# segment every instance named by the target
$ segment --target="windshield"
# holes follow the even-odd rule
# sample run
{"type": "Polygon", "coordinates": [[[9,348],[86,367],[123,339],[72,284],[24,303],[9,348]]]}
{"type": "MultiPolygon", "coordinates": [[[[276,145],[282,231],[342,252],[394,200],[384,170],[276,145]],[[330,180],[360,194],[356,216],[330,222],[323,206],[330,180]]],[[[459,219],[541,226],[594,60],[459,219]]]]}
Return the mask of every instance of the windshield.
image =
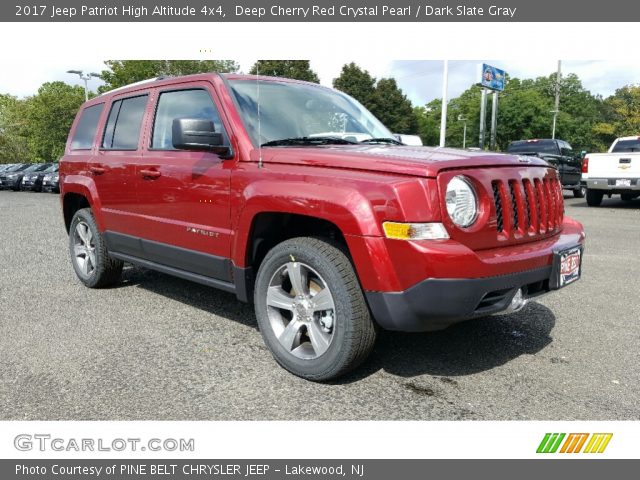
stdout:
{"type": "Polygon", "coordinates": [[[15,165],[10,167],[5,171],[10,172],[14,172],[23,170],[28,166],[25,164],[17,164],[15,165]]]}
{"type": "Polygon", "coordinates": [[[260,145],[278,140],[307,137],[336,137],[355,142],[373,138],[383,138],[392,137],[391,132],[365,108],[352,98],[340,92],[323,87],[304,84],[273,81],[231,80],[229,84],[239,106],[242,119],[254,145],[260,145]],[[258,94],[260,118],[258,123],[258,94]]]}
{"type": "Polygon", "coordinates": [[[612,153],[627,152],[640,152],[640,138],[636,138],[638,139],[619,140],[612,149],[612,153]]]}
{"type": "Polygon", "coordinates": [[[53,164],[55,165],[52,165],[45,170],[44,169],[44,173],[50,173],[57,172],[59,167],[58,164],[53,164]]]}
{"type": "Polygon", "coordinates": [[[558,154],[557,146],[553,140],[546,141],[525,141],[513,142],[507,149],[508,153],[541,153],[554,155],[558,154]]]}
{"type": "Polygon", "coordinates": [[[38,172],[44,170],[50,166],[50,164],[35,164],[26,169],[25,172],[38,172]]]}

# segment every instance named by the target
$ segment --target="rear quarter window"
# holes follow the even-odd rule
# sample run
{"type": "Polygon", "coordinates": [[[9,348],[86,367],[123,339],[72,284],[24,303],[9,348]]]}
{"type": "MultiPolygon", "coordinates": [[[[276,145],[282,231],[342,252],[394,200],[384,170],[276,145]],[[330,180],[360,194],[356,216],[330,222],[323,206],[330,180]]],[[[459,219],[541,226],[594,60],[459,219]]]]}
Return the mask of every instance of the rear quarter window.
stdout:
{"type": "Polygon", "coordinates": [[[104,104],[98,104],[87,107],[83,110],[72,138],[70,148],[73,150],[88,150],[92,148],[100,116],[103,110],[104,104]]]}
{"type": "Polygon", "coordinates": [[[147,103],[148,94],[122,99],[113,102],[107,122],[103,139],[102,148],[116,150],[136,150],[138,146],[143,118],[147,103]]]}

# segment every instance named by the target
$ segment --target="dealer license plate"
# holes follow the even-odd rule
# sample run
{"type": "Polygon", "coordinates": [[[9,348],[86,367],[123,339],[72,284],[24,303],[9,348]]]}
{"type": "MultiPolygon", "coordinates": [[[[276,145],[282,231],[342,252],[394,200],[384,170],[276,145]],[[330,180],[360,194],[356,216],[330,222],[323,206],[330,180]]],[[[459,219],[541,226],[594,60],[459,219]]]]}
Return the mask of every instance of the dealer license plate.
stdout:
{"type": "Polygon", "coordinates": [[[623,187],[630,187],[631,185],[631,180],[629,179],[616,179],[616,186],[623,187]]]}
{"type": "Polygon", "coordinates": [[[579,279],[580,275],[581,259],[581,248],[576,247],[560,252],[560,262],[558,286],[562,287],[571,283],[579,279]]]}

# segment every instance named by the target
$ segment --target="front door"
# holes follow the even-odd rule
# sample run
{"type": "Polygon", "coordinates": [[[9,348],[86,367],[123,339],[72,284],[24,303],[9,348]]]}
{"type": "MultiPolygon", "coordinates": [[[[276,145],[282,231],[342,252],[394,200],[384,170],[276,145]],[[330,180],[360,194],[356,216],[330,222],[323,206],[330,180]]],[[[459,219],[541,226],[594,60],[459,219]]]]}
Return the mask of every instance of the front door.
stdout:
{"type": "Polygon", "coordinates": [[[143,246],[147,259],[160,264],[225,281],[230,280],[230,179],[233,161],[221,159],[217,154],[204,151],[181,151],[174,148],[172,142],[172,127],[174,119],[181,118],[212,120],[217,131],[222,132],[226,142],[229,140],[224,128],[209,85],[205,83],[195,83],[188,88],[158,91],[157,99],[148,148],[144,151],[142,160],[137,167],[137,217],[144,231],[143,246]]]}

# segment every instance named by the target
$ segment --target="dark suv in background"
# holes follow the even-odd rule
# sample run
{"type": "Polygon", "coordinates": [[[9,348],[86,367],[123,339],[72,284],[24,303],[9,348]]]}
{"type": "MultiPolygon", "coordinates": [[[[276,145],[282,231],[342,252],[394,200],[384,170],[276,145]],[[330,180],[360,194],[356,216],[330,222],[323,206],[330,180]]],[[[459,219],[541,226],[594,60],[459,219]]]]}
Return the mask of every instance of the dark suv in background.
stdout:
{"type": "Polygon", "coordinates": [[[563,140],[555,139],[531,139],[529,140],[520,140],[512,142],[507,149],[507,153],[521,155],[536,156],[545,160],[558,170],[563,188],[568,190],[572,190],[575,198],[583,198],[586,193],[586,187],[580,185],[581,175],[581,165],[582,159],[580,154],[574,151],[569,143],[563,140]]]}

